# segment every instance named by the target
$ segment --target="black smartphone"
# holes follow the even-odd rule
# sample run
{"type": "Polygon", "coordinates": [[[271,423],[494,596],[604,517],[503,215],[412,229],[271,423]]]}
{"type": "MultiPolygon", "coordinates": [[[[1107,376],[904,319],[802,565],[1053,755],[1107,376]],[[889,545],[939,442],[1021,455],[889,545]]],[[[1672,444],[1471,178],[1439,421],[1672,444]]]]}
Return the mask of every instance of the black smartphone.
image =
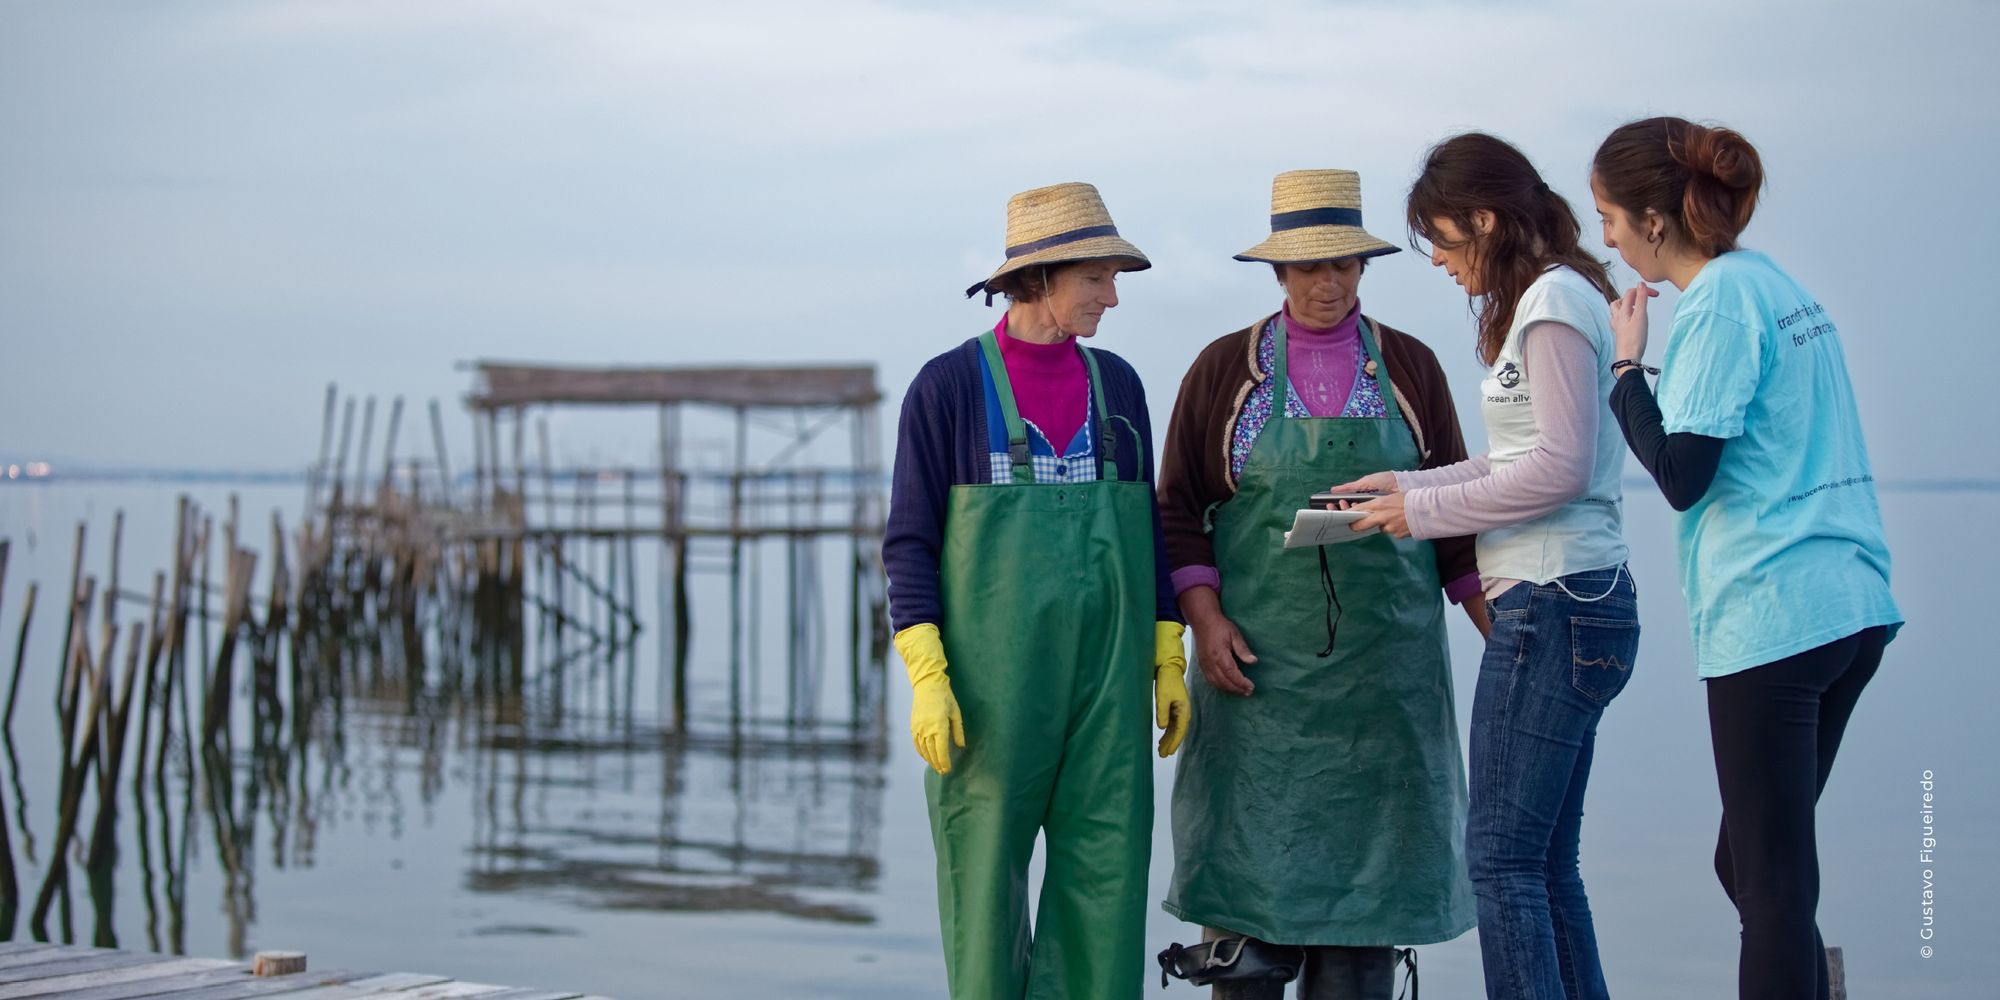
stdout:
{"type": "Polygon", "coordinates": [[[1312,494],[1309,501],[1310,505],[1317,508],[1323,508],[1340,501],[1363,502],[1379,498],[1386,494],[1371,492],[1338,492],[1326,491],[1312,494]]]}

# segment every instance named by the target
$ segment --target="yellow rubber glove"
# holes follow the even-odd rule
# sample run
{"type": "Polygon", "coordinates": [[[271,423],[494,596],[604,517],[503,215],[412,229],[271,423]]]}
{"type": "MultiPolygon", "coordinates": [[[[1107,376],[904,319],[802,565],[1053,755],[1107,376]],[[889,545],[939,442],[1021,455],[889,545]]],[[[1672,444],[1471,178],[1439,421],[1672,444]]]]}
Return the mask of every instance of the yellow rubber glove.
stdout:
{"type": "Polygon", "coordinates": [[[1157,726],[1164,731],[1158,745],[1159,755],[1164,758],[1175,754],[1187,731],[1191,714],[1190,698],[1184,679],[1186,664],[1183,636],[1186,626],[1170,621],[1157,621],[1156,626],[1156,648],[1154,660],[1154,676],[1157,726]]]}
{"type": "Polygon", "coordinates": [[[962,748],[965,744],[962,716],[946,675],[946,661],[937,625],[926,623],[908,628],[894,635],[894,645],[904,662],[913,693],[910,725],[915,747],[924,760],[941,775],[951,770],[951,760],[947,739],[962,748]]]}

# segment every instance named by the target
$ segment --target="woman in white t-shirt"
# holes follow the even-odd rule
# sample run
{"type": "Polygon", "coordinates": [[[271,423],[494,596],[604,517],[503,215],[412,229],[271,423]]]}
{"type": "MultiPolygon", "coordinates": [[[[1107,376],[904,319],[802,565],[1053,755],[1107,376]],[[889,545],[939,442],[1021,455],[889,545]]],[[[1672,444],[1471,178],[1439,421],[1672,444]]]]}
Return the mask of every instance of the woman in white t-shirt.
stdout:
{"type": "Polygon", "coordinates": [[[1478,353],[1490,372],[1481,387],[1481,410],[1490,436],[1488,453],[1441,469],[1377,473],[1333,490],[1387,492],[1388,496],[1358,505],[1368,516],[1352,525],[1420,539],[1477,533],[1477,559],[1492,625],[1475,692],[1469,750],[1468,864],[1475,891],[1488,998],[1607,997],[1578,859],[1582,808],[1599,718],[1630,677],[1639,638],[1636,599],[1621,529],[1623,441],[1608,408],[1614,356],[1608,302],[1615,296],[1604,265],[1579,247],[1580,226],[1568,202],[1548,188],[1524,154],[1499,138],[1472,132],[1448,139],[1431,150],[1409,197],[1407,219],[1413,233],[1432,242],[1432,255],[1478,303],[1478,353]]]}

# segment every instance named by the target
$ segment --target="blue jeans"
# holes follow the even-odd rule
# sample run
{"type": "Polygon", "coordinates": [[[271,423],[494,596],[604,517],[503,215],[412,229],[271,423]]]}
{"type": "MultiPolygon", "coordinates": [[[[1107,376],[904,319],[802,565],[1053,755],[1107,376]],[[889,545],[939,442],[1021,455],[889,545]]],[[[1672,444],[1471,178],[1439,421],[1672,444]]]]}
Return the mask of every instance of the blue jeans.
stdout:
{"type": "Polygon", "coordinates": [[[1466,853],[1476,897],[1487,995],[1492,1000],[1600,1000],[1607,997],[1588,901],[1578,868],[1580,826],[1597,725],[1603,710],[1629,679],[1639,639],[1635,591],[1629,573],[1619,567],[1573,574],[1545,585],[1517,584],[1490,605],[1492,628],[1481,665],[1473,706],[1469,755],[1470,803],[1466,853]]]}

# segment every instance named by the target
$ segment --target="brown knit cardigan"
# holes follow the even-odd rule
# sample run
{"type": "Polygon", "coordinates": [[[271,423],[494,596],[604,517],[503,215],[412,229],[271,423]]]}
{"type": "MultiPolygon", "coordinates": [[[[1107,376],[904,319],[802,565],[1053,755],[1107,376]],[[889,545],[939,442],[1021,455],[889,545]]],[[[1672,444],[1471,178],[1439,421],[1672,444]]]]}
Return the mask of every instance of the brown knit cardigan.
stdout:
{"type": "MultiPolygon", "coordinates": [[[[1253,387],[1268,376],[1257,364],[1257,336],[1267,319],[1220,338],[1204,349],[1183,378],[1171,417],[1159,472],[1159,492],[1170,572],[1189,566],[1215,566],[1212,538],[1204,529],[1204,514],[1211,504],[1232,498],[1236,488],[1230,472],[1231,441],[1238,416],[1253,387]]],[[[1416,339],[1364,316],[1375,333],[1395,391],[1395,401],[1409,425],[1424,469],[1454,464],[1467,458],[1458,418],[1445,375],[1432,350],[1416,339]]],[[[1436,562],[1441,585],[1477,572],[1473,535],[1434,539],[1436,562]]]]}

